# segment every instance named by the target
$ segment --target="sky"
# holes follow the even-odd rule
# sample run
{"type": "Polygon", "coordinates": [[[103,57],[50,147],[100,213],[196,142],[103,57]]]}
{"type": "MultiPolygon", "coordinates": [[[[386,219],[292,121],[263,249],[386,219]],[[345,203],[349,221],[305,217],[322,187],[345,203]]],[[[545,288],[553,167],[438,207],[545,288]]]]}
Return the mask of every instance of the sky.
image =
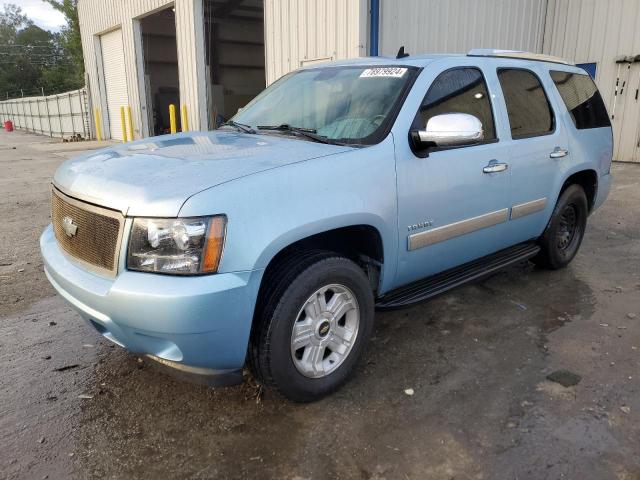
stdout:
{"type": "Polygon", "coordinates": [[[12,3],[18,5],[27,16],[38,26],[46,30],[58,31],[66,23],[62,13],[52,8],[49,4],[44,2],[41,0],[0,0],[3,5],[6,3],[12,3]]]}

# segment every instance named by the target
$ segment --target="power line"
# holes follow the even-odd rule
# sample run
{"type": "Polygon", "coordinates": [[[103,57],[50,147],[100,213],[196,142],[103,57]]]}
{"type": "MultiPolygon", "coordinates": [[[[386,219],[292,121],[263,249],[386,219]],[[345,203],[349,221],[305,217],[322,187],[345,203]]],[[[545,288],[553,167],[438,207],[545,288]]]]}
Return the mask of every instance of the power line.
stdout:
{"type": "Polygon", "coordinates": [[[58,46],[54,45],[28,45],[8,44],[0,44],[0,48],[30,48],[28,49],[35,48],[55,48],[58,46]]]}

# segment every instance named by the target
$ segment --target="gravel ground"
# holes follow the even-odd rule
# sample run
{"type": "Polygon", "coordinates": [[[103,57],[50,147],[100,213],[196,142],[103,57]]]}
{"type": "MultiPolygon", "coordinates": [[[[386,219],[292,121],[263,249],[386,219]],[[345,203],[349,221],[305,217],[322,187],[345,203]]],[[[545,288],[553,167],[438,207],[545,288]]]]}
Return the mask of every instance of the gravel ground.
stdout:
{"type": "Polygon", "coordinates": [[[528,264],[518,266],[414,308],[377,314],[373,341],[351,382],[335,395],[314,404],[296,406],[269,392],[261,392],[249,378],[240,386],[216,390],[176,381],[96,334],[54,292],[45,279],[38,249],[38,236],[49,220],[49,181],[56,167],[70,154],[61,146],[32,135],[0,131],[0,217],[0,366],[0,478],[222,478],[503,479],[640,479],[640,165],[616,164],[613,170],[616,180],[609,201],[591,217],[582,250],[569,268],[556,272],[541,271],[528,264]],[[562,368],[582,377],[577,385],[565,387],[546,379],[547,375],[562,368]]]}

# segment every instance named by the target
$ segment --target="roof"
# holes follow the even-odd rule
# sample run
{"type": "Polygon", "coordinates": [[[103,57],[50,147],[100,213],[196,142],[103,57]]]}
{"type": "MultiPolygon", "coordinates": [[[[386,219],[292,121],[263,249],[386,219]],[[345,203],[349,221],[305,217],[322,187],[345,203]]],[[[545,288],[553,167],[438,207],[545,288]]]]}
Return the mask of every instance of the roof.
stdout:
{"type": "Polygon", "coordinates": [[[406,57],[400,58],[380,56],[372,57],[360,57],[349,59],[330,61],[303,66],[301,69],[321,68],[330,65],[336,66],[363,65],[395,65],[423,67],[432,62],[438,59],[454,57],[461,57],[464,55],[458,54],[430,54],[428,55],[411,55],[406,57]]]}
{"type": "Polygon", "coordinates": [[[489,57],[493,57],[517,59],[548,62],[553,63],[558,63],[568,65],[575,65],[575,64],[559,57],[548,55],[516,50],[484,49],[473,49],[468,52],[467,56],[489,57]]]}
{"type": "Polygon", "coordinates": [[[377,57],[361,57],[350,59],[330,61],[303,66],[302,69],[321,68],[330,65],[336,66],[363,65],[395,65],[423,67],[436,60],[446,58],[458,58],[468,56],[472,57],[505,58],[528,61],[539,61],[573,66],[574,64],[561,58],[552,56],[528,52],[512,50],[486,49],[474,49],[465,54],[429,54],[411,55],[400,58],[379,56],[377,57]]]}

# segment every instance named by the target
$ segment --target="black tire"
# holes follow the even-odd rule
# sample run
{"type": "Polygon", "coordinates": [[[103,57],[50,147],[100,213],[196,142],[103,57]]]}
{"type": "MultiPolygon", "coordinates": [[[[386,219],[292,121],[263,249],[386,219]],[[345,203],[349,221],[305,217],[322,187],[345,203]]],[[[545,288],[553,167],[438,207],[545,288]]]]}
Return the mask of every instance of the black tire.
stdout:
{"type": "Polygon", "coordinates": [[[248,364],[256,379],[267,387],[273,387],[288,399],[298,402],[308,402],[317,400],[338,389],[347,381],[363,351],[372,331],[374,315],[374,299],[368,278],[356,263],[335,253],[320,251],[295,253],[279,264],[264,282],[257,308],[248,353],[248,364]],[[360,311],[358,331],[350,351],[339,366],[322,378],[310,378],[302,374],[296,367],[292,358],[291,341],[292,332],[300,310],[310,296],[319,289],[328,284],[339,284],[345,286],[353,293],[360,311]]]}
{"type": "Polygon", "coordinates": [[[554,270],[566,267],[576,255],[582,242],[585,232],[588,213],[588,202],[583,188],[579,185],[573,184],[566,188],[562,193],[559,198],[548,225],[543,234],[538,241],[542,251],[532,260],[539,266],[554,270]]]}

